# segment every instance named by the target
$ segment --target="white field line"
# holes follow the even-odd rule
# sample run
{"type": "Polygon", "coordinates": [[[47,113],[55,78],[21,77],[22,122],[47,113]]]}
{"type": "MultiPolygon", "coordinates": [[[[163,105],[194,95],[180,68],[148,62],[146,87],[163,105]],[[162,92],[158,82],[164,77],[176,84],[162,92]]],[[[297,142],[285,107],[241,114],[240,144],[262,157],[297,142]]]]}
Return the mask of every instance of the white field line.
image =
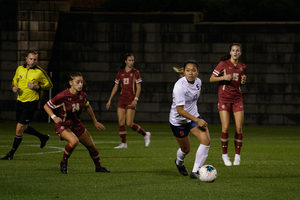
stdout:
{"type": "MultiPolygon", "coordinates": [[[[55,146],[46,145],[44,148],[45,149],[58,149],[55,151],[43,152],[31,153],[17,154],[20,155],[38,155],[56,153],[60,153],[64,151],[64,148],[55,146]]],[[[280,137],[270,138],[266,138],[260,137],[262,138],[244,138],[244,140],[277,140],[294,138],[296,139],[300,139],[300,137],[280,137]]],[[[98,141],[96,142],[94,141],[95,144],[117,144],[121,142],[111,141],[98,141]]],[[[137,143],[144,142],[143,138],[139,141],[130,141],[130,143],[137,143]]],[[[11,145],[0,145],[0,148],[4,148],[11,147],[11,145]]],[[[169,132],[160,132],[160,134],[169,134],[173,136],[173,134],[169,132]]],[[[41,145],[22,145],[25,146],[29,146],[38,147],[41,145]]],[[[211,140],[215,141],[215,140],[219,141],[221,139],[219,138],[212,139],[211,137],[211,140]]],[[[234,138],[230,138],[229,140],[234,140],[234,138]]],[[[175,138],[171,137],[170,140],[175,138]]],[[[167,141],[165,140],[158,140],[161,141],[167,141]]],[[[191,135],[193,134],[189,134],[191,135]]],[[[194,136],[190,136],[192,137],[194,136]]]]}

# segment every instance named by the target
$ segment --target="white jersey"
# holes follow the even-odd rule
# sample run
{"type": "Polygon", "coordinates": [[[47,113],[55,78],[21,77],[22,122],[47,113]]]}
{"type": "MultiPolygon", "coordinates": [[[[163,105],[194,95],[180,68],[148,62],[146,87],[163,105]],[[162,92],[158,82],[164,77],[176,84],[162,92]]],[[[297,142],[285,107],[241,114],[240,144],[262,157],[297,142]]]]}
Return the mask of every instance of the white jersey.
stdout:
{"type": "Polygon", "coordinates": [[[199,115],[197,106],[197,102],[200,95],[201,87],[202,83],[200,79],[196,78],[194,83],[193,84],[189,83],[185,77],[181,77],[175,84],[173,90],[173,102],[171,108],[169,117],[169,121],[172,125],[176,126],[180,126],[191,122],[191,120],[184,117],[178,114],[176,106],[184,106],[184,109],[192,115],[196,117],[200,116],[199,115]]]}

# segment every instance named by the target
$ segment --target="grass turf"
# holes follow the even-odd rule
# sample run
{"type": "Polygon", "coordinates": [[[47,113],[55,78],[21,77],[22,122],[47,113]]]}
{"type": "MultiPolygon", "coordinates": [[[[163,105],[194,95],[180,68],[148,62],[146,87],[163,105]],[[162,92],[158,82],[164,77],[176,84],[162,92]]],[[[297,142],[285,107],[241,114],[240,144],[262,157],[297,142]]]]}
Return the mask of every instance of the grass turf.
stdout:
{"type": "MultiPolygon", "coordinates": [[[[83,145],[79,144],[69,159],[69,174],[65,175],[60,172],[60,163],[66,141],[60,141],[54,132],[53,124],[41,123],[31,123],[30,125],[44,134],[51,134],[50,139],[44,149],[39,148],[40,142],[36,137],[25,134],[22,142],[13,159],[8,161],[0,160],[0,199],[115,199],[242,199],[300,199],[299,189],[300,185],[300,134],[298,126],[291,127],[269,126],[243,126],[244,141],[241,153],[241,166],[224,167],[221,157],[220,133],[221,127],[217,125],[210,125],[211,145],[208,157],[205,164],[212,164],[217,170],[218,176],[214,183],[206,183],[183,176],[178,172],[174,162],[178,145],[172,134],[168,124],[155,124],[143,123],[139,124],[147,131],[152,132],[151,143],[149,147],[145,147],[143,137],[129,129],[127,137],[128,149],[114,149],[120,142],[117,123],[104,123],[107,130],[99,133],[91,123],[85,123],[87,128],[90,132],[100,153],[102,165],[111,170],[112,173],[96,173],[94,165],[87,151],[83,145]]],[[[0,153],[1,157],[10,151],[14,137],[15,129],[15,123],[0,123],[0,153]]],[[[186,159],[185,164],[189,171],[192,169],[196,151],[199,145],[195,137],[191,135],[191,150],[186,159]]],[[[231,127],[228,153],[232,161],[234,157],[234,150],[233,137],[234,127],[231,127]]]]}

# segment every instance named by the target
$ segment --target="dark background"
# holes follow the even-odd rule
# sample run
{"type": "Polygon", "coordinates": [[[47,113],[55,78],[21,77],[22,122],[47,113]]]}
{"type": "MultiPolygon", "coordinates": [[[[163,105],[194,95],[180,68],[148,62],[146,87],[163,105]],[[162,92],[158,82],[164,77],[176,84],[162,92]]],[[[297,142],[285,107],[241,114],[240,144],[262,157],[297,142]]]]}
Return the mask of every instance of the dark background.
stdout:
{"type": "MultiPolygon", "coordinates": [[[[167,122],[172,98],[172,91],[174,84],[179,77],[173,70],[172,66],[181,66],[186,60],[193,59],[198,60],[200,67],[199,77],[203,81],[201,101],[199,105],[199,111],[203,118],[211,124],[220,124],[217,106],[217,83],[209,83],[209,77],[223,55],[228,52],[231,43],[238,42],[243,45],[242,61],[247,65],[247,84],[242,87],[245,106],[245,124],[258,125],[299,125],[300,99],[299,92],[300,64],[300,27],[298,9],[298,1],[193,1],[121,1],[63,1],[12,1],[1,0],[0,8],[0,121],[15,121],[15,106],[16,94],[11,91],[11,82],[17,66],[23,64],[27,50],[35,50],[39,52],[39,65],[52,74],[53,88],[51,96],[68,87],[67,75],[72,71],[81,71],[90,88],[88,93],[91,104],[99,121],[117,121],[116,111],[118,95],[114,97],[111,110],[107,111],[105,105],[113,88],[115,76],[120,68],[124,53],[131,52],[135,57],[135,67],[140,71],[143,81],[141,94],[135,119],[136,122],[167,122]]],[[[46,91],[41,94],[40,106],[35,118],[39,121],[48,121],[47,116],[42,107],[51,95],[46,91]]],[[[87,114],[83,113],[82,120],[90,120],[87,114]]]]}

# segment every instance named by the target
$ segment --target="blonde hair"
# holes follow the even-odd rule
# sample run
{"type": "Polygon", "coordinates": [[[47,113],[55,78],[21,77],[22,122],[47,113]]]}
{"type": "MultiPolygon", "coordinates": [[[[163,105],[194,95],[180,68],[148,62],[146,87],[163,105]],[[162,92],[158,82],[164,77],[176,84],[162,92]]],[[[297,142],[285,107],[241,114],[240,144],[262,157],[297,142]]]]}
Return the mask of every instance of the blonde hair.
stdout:
{"type": "Polygon", "coordinates": [[[38,52],[34,51],[28,51],[26,57],[30,56],[29,55],[29,54],[33,54],[33,55],[38,57],[38,52]]]}
{"type": "Polygon", "coordinates": [[[183,67],[180,68],[174,67],[173,68],[174,71],[180,74],[181,77],[185,76],[184,75],[185,68],[187,64],[194,64],[196,67],[198,71],[198,65],[197,61],[193,60],[189,60],[185,62],[183,67]]]}

